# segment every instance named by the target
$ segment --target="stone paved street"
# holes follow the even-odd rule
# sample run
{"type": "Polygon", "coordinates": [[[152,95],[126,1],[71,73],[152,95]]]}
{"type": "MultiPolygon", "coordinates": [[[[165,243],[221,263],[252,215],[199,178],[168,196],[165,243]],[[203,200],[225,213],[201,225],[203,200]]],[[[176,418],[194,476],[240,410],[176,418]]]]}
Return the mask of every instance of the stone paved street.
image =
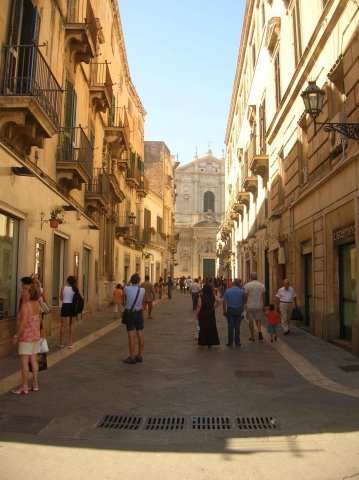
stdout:
{"type": "Polygon", "coordinates": [[[78,339],[73,350],[56,348],[57,331],[50,339],[49,369],[41,373],[40,391],[17,397],[6,391],[15,386],[9,383],[18,369],[18,361],[15,355],[0,362],[1,373],[0,420],[0,463],[2,480],[21,479],[26,471],[27,478],[50,478],[55,480],[65,478],[134,478],[187,479],[238,478],[291,478],[326,479],[355,478],[359,471],[359,359],[342,350],[323,342],[296,328],[290,336],[279,335],[278,346],[267,341],[248,342],[248,325],[242,324],[242,347],[227,348],[225,319],[218,310],[217,316],[221,345],[210,350],[198,348],[193,338],[194,322],[189,297],[176,292],[172,300],[163,299],[156,304],[154,319],[146,321],[144,364],[126,365],[121,361],[127,356],[127,340],[124,326],[114,322],[111,310],[85,316],[76,326],[78,339]],[[106,414],[139,417],[139,428],[135,430],[97,427],[106,414]],[[184,427],[180,430],[145,429],[152,417],[177,417],[184,427]],[[270,429],[238,429],[238,417],[273,417],[270,429]],[[192,417],[210,417],[204,422],[222,421],[216,417],[228,417],[225,429],[194,429],[191,422],[199,420],[192,417]],[[20,462],[20,458],[33,465],[29,470],[20,462]],[[353,372],[345,372],[340,367],[350,367],[353,372]],[[333,384],[340,392],[332,391],[333,384]]]}

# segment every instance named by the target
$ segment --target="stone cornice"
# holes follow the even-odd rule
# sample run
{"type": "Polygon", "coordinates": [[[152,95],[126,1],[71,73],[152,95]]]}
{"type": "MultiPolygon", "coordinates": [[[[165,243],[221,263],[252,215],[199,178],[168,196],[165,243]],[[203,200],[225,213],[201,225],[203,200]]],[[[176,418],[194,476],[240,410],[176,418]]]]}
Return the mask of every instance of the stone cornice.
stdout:
{"type": "Polygon", "coordinates": [[[236,103],[240,84],[243,65],[245,57],[247,44],[250,28],[252,18],[252,14],[255,2],[254,0],[247,0],[246,8],[243,23],[242,32],[239,51],[236,70],[229,115],[225,138],[225,144],[228,145],[231,127],[232,125],[235,108],[236,103]]]}
{"type": "Polygon", "coordinates": [[[111,4],[113,9],[114,25],[120,50],[120,54],[123,66],[124,66],[125,79],[126,85],[128,89],[133,100],[144,116],[146,115],[146,111],[134,86],[131,79],[128,63],[127,55],[126,51],[124,38],[119,10],[117,0],[111,0],[111,4]]]}

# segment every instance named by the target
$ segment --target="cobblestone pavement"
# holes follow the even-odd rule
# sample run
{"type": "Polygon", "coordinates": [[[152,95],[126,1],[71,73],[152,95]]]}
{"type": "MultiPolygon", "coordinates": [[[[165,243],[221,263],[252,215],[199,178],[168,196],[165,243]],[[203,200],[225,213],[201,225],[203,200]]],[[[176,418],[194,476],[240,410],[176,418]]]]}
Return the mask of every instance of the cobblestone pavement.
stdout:
{"type": "Polygon", "coordinates": [[[226,321],[218,309],[216,318],[222,345],[209,349],[199,349],[193,337],[194,325],[190,297],[176,292],[172,300],[164,299],[155,304],[154,319],[145,321],[145,348],[143,364],[126,365],[121,361],[128,355],[126,330],[113,316],[112,310],[86,315],[76,325],[77,341],[72,350],[56,348],[57,333],[50,338],[49,369],[40,373],[40,391],[18,397],[8,392],[19,381],[18,361],[16,354],[0,361],[0,466],[5,474],[4,480],[21,478],[22,466],[11,461],[18,455],[27,459],[35,447],[42,460],[35,469],[25,473],[28,478],[38,478],[42,470],[56,467],[56,472],[47,478],[132,478],[219,478],[236,478],[240,472],[243,478],[293,478],[334,479],[357,474],[359,470],[359,358],[294,327],[290,336],[280,335],[277,343],[248,341],[248,327],[244,322],[241,329],[241,347],[230,348],[226,346],[226,321]],[[82,468],[76,467],[76,460],[81,458],[82,468]],[[121,455],[114,458],[113,451],[121,455]]]}

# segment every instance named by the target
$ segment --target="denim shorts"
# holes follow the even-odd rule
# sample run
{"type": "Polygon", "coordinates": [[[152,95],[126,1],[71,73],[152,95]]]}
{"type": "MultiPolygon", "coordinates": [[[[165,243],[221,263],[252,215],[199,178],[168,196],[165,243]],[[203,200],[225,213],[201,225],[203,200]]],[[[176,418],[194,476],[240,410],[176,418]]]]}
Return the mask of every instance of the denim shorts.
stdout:
{"type": "Polygon", "coordinates": [[[275,334],[277,331],[277,325],[268,325],[267,328],[268,333],[273,334],[275,334]]]}
{"type": "Polygon", "coordinates": [[[135,331],[133,330],[139,331],[144,329],[144,320],[142,310],[138,310],[140,311],[132,311],[129,316],[129,319],[126,326],[127,331],[135,331]]]}

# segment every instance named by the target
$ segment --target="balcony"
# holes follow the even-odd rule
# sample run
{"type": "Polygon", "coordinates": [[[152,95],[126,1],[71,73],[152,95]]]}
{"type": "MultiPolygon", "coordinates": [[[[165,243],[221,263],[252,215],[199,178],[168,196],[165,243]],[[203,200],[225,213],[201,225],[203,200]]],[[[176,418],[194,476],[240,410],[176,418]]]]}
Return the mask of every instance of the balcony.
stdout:
{"type": "Polygon", "coordinates": [[[233,211],[238,214],[243,218],[244,210],[244,205],[238,202],[233,204],[233,211]]]}
{"type": "Polygon", "coordinates": [[[136,156],[135,152],[131,152],[130,157],[130,165],[127,169],[126,174],[126,183],[132,188],[138,188],[142,179],[143,179],[143,175],[140,169],[138,167],[137,169],[136,160],[136,156]]]}
{"type": "Polygon", "coordinates": [[[90,62],[90,79],[89,83],[90,97],[90,101],[92,105],[96,112],[100,112],[105,113],[108,108],[109,110],[112,104],[113,89],[112,87],[113,85],[109,69],[107,62],[103,63],[90,62]]]}
{"type": "Polygon", "coordinates": [[[141,179],[139,185],[137,188],[137,195],[140,197],[146,197],[149,191],[149,181],[145,178],[141,179]]]}
{"type": "Polygon", "coordinates": [[[89,180],[86,186],[85,193],[85,208],[91,217],[95,211],[101,211],[102,208],[108,208],[110,201],[110,182],[108,177],[101,167],[93,170],[93,176],[89,180]]]}
{"type": "Polygon", "coordinates": [[[90,63],[90,60],[96,57],[98,24],[94,15],[90,0],[68,0],[67,21],[65,28],[65,35],[66,49],[70,63],[74,63],[75,67],[80,63],[90,63]]]}
{"type": "Polygon", "coordinates": [[[177,251],[177,243],[174,236],[172,235],[168,235],[167,240],[168,247],[169,249],[172,253],[176,253],[177,251]]]}
{"type": "Polygon", "coordinates": [[[43,148],[44,138],[50,138],[58,131],[60,124],[61,101],[62,91],[38,47],[22,45],[4,46],[2,50],[2,58],[0,86],[0,131],[22,152],[29,154],[32,146],[43,148]]]}
{"type": "Polygon", "coordinates": [[[250,171],[248,167],[248,161],[249,160],[245,159],[242,165],[241,173],[242,183],[242,188],[245,192],[249,192],[255,195],[257,191],[258,187],[258,181],[256,177],[250,175],[250,171]]]}
{"type": "Polygon", "coordinates": [[[109,181],[110,183],[111,193],[113,198],[116,203],[120,203],[124,201],[125,199],[125,195],[120,186],[117,176],[114,174],[108,174],[109,181]]]}
{"type": "Polygon", "coordinates": [[[88,183],[93,174],[93,148],[83,129],[80,126],[72,128],[62,128],[59,135],[59,142],[57,154],[57,161],[56,165],[57,171],[57,180],[61,189],[66,193],[73,189],[77,189],[81,190],[83,183],[88,183]]]}
{"type": "Polygon", "coordinates": [[[239,204],[247,207],[247,209],[249,209],[250,203],[250,194],[242,191],[243,192],[239,192],[237,199],[239,204]]]}
{"type": "Polygon", "coordinates": [[[126,172],[129,166],[130,154],[131,149],[129,140],[130,136],[130,129],[127,121],[126,120],[126,111],[124,107],[119,107],[112,105],[109,111],[108,116],[107,126],[105,126],[105,139],[109,146],[111,158],[117,163],[118,168],[122,171],[126,172]]]}

